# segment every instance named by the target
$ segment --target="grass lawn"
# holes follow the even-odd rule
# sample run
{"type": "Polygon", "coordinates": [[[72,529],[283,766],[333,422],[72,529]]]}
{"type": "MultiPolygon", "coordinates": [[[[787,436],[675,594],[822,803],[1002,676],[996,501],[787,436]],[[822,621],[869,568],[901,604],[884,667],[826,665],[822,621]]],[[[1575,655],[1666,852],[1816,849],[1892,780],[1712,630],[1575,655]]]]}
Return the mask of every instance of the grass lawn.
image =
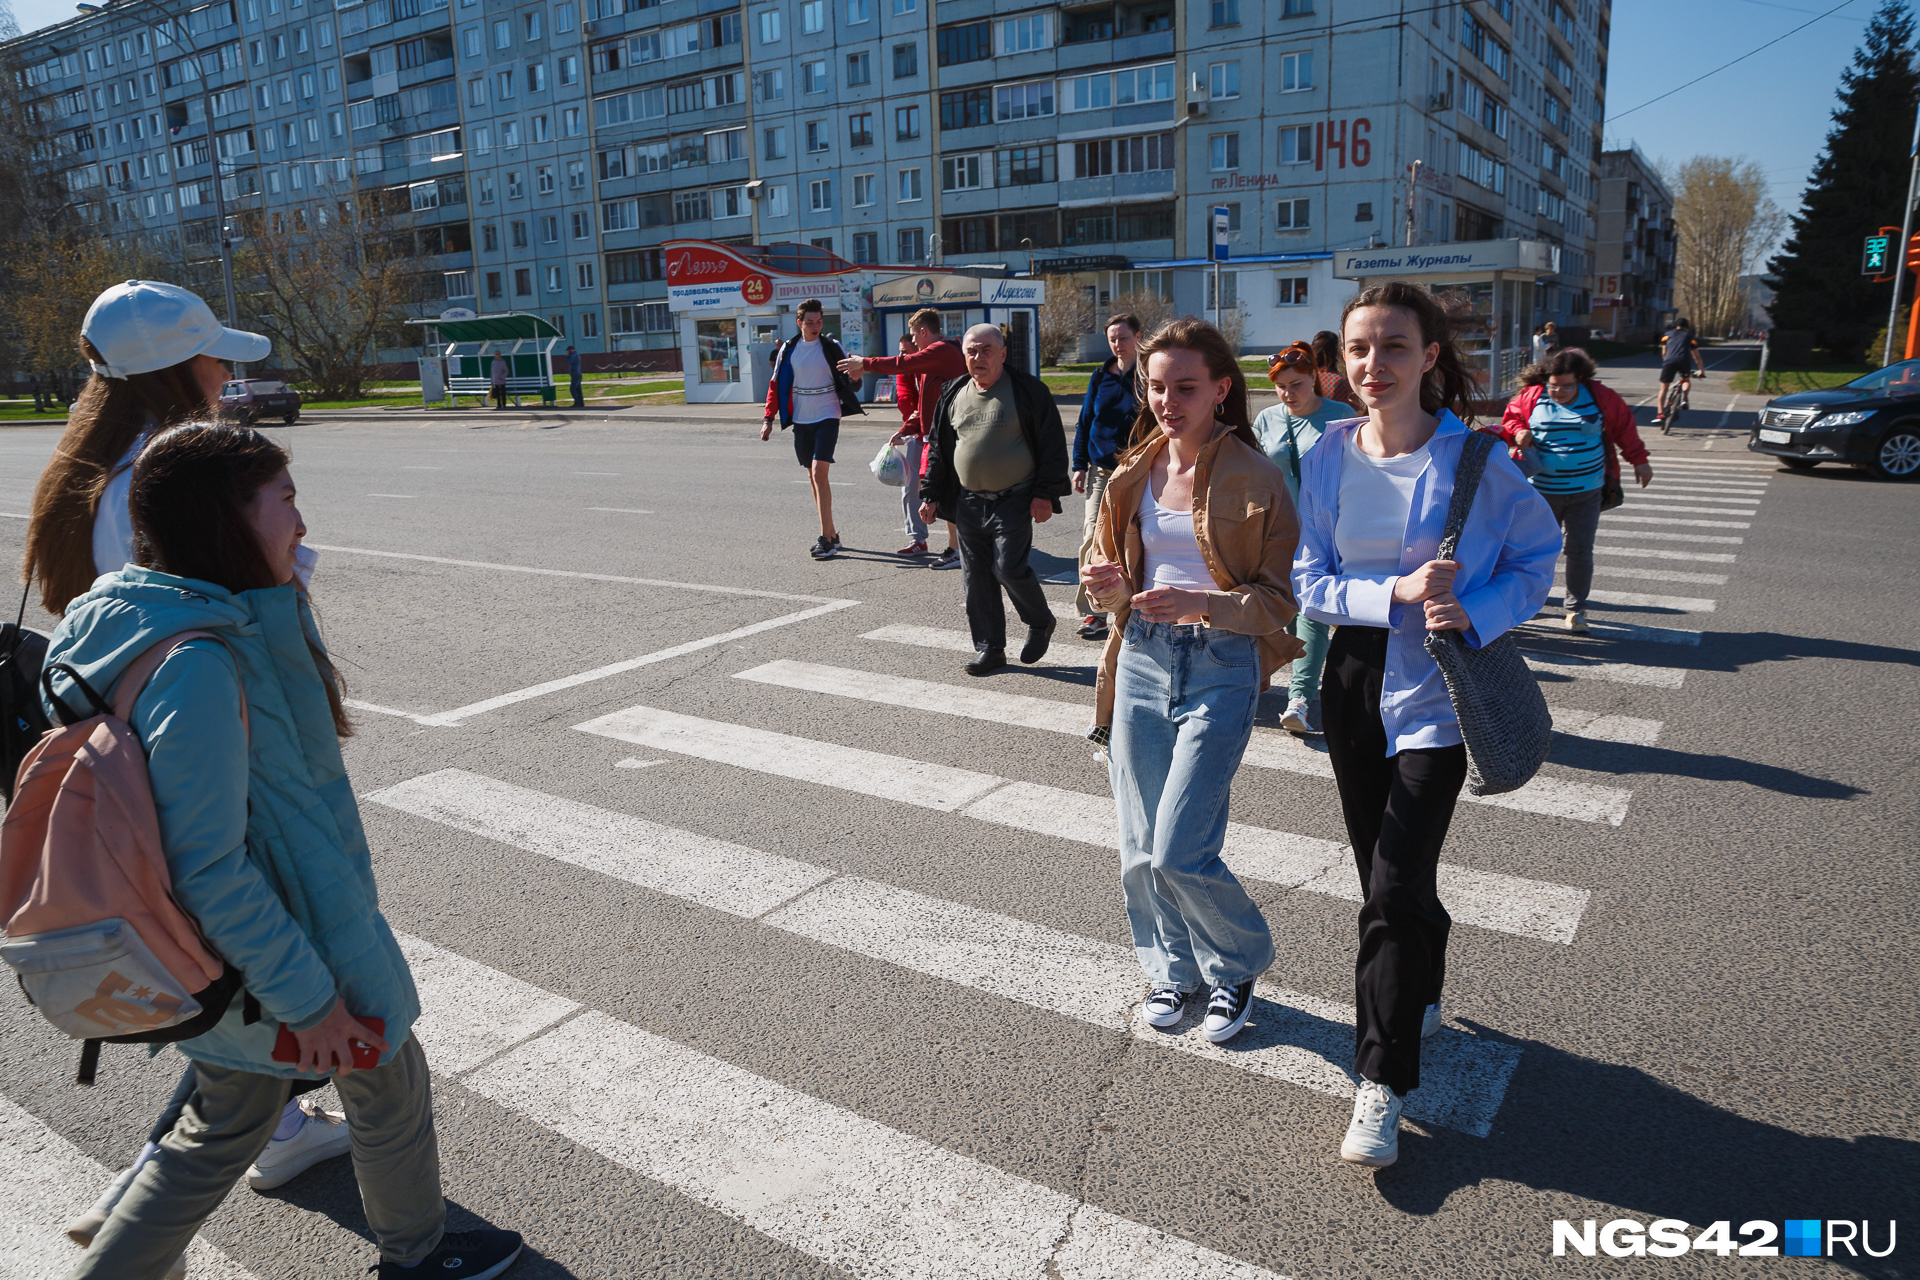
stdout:
{"type": "Polygon", "coordinates": [[[23,400],[0,400],[0,422],[19,421],[51,420],[64,423],[67,411],[56,402],[51,408],[43,410],[35,410],[31,399],[23,400]]]}
{"type": "Polygon", "coordinates": [[[1604,339],[1594,339],[1580,345],[1596,362],[1603,362],[1628,356],[1646,354],[1654,352],[1657,344],[1649,343],[1636,344],[1622,343],[1604,339]]]}
{"type": "Polygon", "coordinates": [[[1780,368],[1770,367],[1766,370],[1766,383],[1764,387],[1757,386],[1758,369],[1734,373],[1731,388],[1737,392],[1777,395],[1832,388],[1852,381],[1874,370],[1865,365],[1819,365],[1780,368]]]}

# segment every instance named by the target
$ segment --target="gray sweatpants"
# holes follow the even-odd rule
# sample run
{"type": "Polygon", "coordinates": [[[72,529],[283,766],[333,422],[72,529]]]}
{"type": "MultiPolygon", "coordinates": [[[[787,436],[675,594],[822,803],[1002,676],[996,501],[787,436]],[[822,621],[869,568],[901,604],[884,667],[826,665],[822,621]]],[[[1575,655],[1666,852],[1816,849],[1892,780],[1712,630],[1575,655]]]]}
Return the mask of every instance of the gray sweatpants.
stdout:
{"type": "MultiPolygon", "coordinates": [[[[144,1167],[71,1274],[73,1280],[159,1280],[269,1142],[290,1092],[289,1079],[198,1063],[198,1087],[179,1120],[144,1167]]],[[[409,1038],[386,1065],[336,1078],[335,1083],[349,1121],[352,1158],[366,1216],[384,1258],[403,1263],[417,1263],[437,1248],[444,1230],[445,1206],[441,1191],[428,1066],[416,1039],[409,1038]]]]}

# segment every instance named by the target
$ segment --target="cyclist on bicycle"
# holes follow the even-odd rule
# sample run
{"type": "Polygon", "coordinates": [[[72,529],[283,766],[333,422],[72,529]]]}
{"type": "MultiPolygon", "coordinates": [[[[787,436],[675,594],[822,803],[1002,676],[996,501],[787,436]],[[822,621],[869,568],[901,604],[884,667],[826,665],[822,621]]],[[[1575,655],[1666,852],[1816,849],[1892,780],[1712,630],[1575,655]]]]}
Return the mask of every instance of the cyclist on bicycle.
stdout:
{"type": "Polygon", "coordinates": [[[1677,377],[1680,382],[1680,407],[1685,407],[1690,393],[1691,376],[1704,376],[1704,364],[1699,351],[1699,345],[1687,318],[1678,318],[1673,329],[1663,334],[1660,406],[1654,419],[1656,423],[1664,420],[1669,397],[1668,388],[1677,377]]]}

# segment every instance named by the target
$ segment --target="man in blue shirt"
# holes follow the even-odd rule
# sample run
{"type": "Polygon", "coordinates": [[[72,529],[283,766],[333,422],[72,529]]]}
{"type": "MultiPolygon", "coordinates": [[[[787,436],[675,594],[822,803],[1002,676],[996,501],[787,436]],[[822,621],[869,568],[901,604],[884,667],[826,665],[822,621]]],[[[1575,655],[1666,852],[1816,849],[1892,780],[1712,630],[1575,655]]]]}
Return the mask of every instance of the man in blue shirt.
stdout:
{"type": "Polygon", "coordinates": [[[582,378],[582,362],[574,347],[570,345],[566,351],[567,365],[574,408],[584,407],[582,378]]]}

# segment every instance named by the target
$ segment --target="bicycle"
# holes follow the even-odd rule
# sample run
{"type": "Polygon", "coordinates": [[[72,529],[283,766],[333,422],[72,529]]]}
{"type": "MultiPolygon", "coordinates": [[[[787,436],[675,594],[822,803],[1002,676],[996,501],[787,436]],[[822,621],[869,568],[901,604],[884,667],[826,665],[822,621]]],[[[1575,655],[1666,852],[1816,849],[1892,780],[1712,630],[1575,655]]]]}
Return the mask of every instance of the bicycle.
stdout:
{"type": "Polygon", "coordinates": [[[1663,435],[1670,435],[1675,424],[1684,407],[1683,382],[1677,378],[1663,387],[1659,412],[1659,421],[1663,435]]]}

